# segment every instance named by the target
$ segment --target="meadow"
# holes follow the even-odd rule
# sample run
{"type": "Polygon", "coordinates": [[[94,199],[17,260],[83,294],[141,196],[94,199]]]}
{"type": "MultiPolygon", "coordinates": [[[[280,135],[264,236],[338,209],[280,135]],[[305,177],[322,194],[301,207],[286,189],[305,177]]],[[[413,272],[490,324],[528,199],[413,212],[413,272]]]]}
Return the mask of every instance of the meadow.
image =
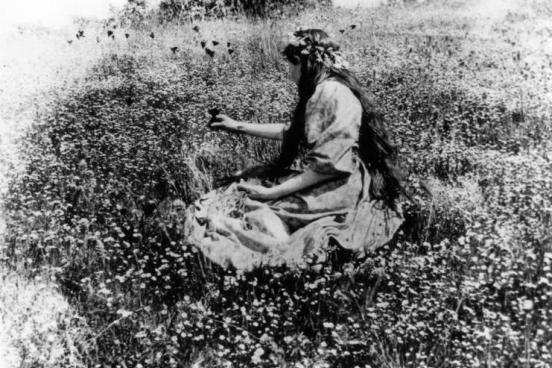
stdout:
{"type": "Polygon", "coordinates": [[[5,237],[1,247],[0,331],[0,354],[9,367],[438,367],[552,367],[552,124],[552,10],[546,1],[518,1],[510,10],[487,12],[472,1],[430,1],[362,9],[311,9],[290,18],[256,21],[244,18],[144,24],[135,28],[80,22],[87,37],[74,39],[74,31],[20,30],[8,41],[15,56],[22,47],[31,47],[35,56],[24,59],[5,57],[1,115],[14,126],[27,123],[17,140],[17,157],[2,156],[2,167],[8,170],[4,197],[5,237]],[[296,89],[286,78],[287,66],[276,50],[276,42],[299,25],[322,27],[335,35],[352,67],[385,115],[402,164],[409,172],[406,184],[411,200],[405,203],[406,222],[394,241],[362,259],[333,246],[325,264],[299,269],[263,268],[247,273],[224,270],[208,262],[184,236],[183,208],[236,168],[273,159],[279,148],[275,143],[208,130],[208,109],[217,107],[233,118],[270,123],[288,121],[296,100],[296,89]],[[200,45],[204,39],[215,53],[210,57],[200,45]]]}

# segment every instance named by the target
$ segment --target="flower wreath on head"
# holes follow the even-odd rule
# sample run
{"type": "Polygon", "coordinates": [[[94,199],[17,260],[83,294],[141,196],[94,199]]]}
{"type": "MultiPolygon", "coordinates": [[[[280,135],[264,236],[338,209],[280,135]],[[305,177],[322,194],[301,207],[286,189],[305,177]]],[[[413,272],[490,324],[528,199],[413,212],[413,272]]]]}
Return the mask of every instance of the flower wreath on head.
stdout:
{"type": "Polygon", "coordinates": [[[339,69],[346,69],[350,66],[343,55],[339,50],[339,46],[335,42],[331,41],[332,36],[327,40],[313,41],[309,36],[301,36],[301,32],[308,28],[300,27],[297,30],[287,35],[290,42],[301,49],[301,54],[309,56],[311,60],[322,64],[329,68],[331,67],[339,69]]]}

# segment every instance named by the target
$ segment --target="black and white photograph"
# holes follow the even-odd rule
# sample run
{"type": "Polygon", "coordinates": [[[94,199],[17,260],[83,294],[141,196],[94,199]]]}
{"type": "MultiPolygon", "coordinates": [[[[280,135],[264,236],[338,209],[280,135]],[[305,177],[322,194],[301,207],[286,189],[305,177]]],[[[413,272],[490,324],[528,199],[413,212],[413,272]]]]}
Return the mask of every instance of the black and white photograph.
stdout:
{"type": "Polygon", "coordinates": [[[1,0],[0,13],[0,368],[552,368],[552,0],[1,0]]]}

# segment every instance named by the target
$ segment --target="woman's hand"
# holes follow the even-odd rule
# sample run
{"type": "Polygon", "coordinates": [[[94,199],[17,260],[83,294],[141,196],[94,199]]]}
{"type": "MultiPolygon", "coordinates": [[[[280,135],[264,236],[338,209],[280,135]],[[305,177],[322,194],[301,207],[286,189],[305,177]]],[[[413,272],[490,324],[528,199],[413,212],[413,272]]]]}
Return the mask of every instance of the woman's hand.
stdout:
{"type": "Polygon", "coordinates": [[[273,168],[271,165],[265,164],[260,164],[256,165],[253,165],[240,170],[237,170],[230,175],[235,178],[242,178],[259,177],[266,176],[270,173],[273,168]]]}
{"type": "Polygon", "coordinates": [[[269,188],[265,187],[261,185],[256,185],[245,183],[240,183],[237,185],[237,189],[245,192],[251,199],[262,200],[268,200],[275,199],[279,197],[278,193],[273,189],[275,187],[269,188]]]}
{"type": "Polygon", "coordinates": [[[236,131],[238,128],[239,122],[223,114],[219,114],[213,117],[213,121],[209,124],[209,128],[214,129],[222,129],[230,131],[236,131]]]}

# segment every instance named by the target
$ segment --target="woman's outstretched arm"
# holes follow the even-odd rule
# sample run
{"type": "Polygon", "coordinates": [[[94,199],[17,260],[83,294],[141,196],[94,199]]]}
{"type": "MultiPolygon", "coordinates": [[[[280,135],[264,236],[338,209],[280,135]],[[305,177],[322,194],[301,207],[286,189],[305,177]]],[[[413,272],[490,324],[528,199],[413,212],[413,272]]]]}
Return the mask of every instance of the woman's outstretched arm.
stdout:
{"type": "Polygon", "coordinates": [[[235,131],[255,136],[272,139],[279,140],[283,140],[283,132],[285,128],[285,124],[281,123],[264,124],[256,123],[252,123],[242,122],[238,121],[236,126],[235,131]]]}
{"type": "Polygon", "coordinates": [[[217,121],[210,124],[210,127],[216,129],[223,129],[234,132],[238,132],[248,134],[254,136],[278,140],[283,140],[283,132],[285,128],[285,124],[281,123],[267,124],[252,123],[237,121],[223,114],[220,114],[216,116],[217,121]]]}
{"type": "Polygon", "coordinates": [[[244,183],[240,183],[237,188],[246,192],[251,199],[268,200],[280,198],[299,191],[337,176],[334,174],[323,174],[312,170],[308,170],[295,176],[280,184],[269,188],[259,185],[255,185],[244,183]]]}

